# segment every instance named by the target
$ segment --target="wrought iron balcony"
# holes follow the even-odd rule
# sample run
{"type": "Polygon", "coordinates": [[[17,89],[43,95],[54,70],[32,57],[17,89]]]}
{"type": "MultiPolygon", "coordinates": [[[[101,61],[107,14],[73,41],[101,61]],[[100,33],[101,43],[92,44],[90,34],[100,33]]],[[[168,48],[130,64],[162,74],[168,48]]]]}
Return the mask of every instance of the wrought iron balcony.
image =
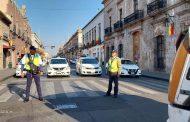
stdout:
{"type": "Polygon", "coordinates": [[[144,17],[144,13],[143,10],[136,10],[134,13],[128,16],[124,19],[124,23],[125,25],[137,20],[143,18],[144,17]]]}
{"type": "Polygon", "coordinates": [[[119,30],[123,28],[123,21],[119,20],[121,21],[116,22],[114,25],[114,31],[115,31],[119,30]]]}
{"type": "Polygon", "coordinates": [[[147,5],[147,13],[150,14],[152,12],[163,8],[166,7],[167,3],[167,0],[156,0],[152,2],[147,5]]]}
{"type": "Polygon", "coordinates": [[[112,32],[112,27],[109,27],[105,29],[105,35],[107,36],[111,34],[112,32]]]}

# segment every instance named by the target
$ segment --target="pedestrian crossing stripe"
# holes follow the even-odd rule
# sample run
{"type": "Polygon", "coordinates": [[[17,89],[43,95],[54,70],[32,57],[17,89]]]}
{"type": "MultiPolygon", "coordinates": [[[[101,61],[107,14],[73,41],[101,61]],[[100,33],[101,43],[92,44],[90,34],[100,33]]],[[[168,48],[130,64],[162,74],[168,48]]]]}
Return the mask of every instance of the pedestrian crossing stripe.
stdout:
{"type": "Polygon", "coordinates": [[[64,88],[64,93],[65,93],[67,97],[72,97],[70,98],[74,97],[78,97],[78,96],[74,89],[69,83],[68,81],[62,81],[61,83],[63,90],[64,88]]]}
{"type": "Polygon", "coordinates": [[[84,89],[83,92],[84,92],[89,96],[95,96],[93,97],[97,96],[100,96],[98,93],[94,92],[92,88],[89,87],[84,83],[80,81],[75,81],[75,85],[76,84],[80,87],[84,89]]]}
{"type": "Polygon", "coordinates": [[[52,82],[47,82],[43,84],[42,83],[42,87],[44,87],[46,88],[42,91],[44,91],[44,95],[42,96],[45,96],[45,99],[56,99],[56,94],[55,96],[56,93],[55,92],[54,83],[52,82]]]}
{"type": "MultiPolygon", "coordinates": [[[[104,93],[107,91],[108,81],[104,80],[99,80],[97,81],[91,80],[86,81],[88,80],[80,81],[82,80],[77,80],[75,81],[66,81],[56,82],[57,84],[58,82],[61,86],[62,91],[66,97],[70,98],[83,97],[96,97],[101,96],[101,93],[98,92],[100,91],[104,93]],[[82,97],[79,92],[83,92],[84,93],[82,97]],[[80,87],[80,89],[76,89],[75,86],[80,87]],[[75,84],[76,86],[73,85],[75,84]]],[[[141,95],[144,93],[155,95],[159,93],[155,91],[137,85],[131,84],[133,83],[120,82],[119,91],[123,94],[137,95],[141,95]]],[[[42,93],[45,99],[56,99],[55,85],[55,82],[42,82],[41,81],[42,93]]],[[[7,85],[0,85],[0,91],[5,91],[1,94],[0,95],[0,103],[5,102],[6,102],[14,95],[16,95],[16,93],[11,93],[10,90],[7,89],[7,85]],[[5,88],[6,90],[6,91],[4,90],[5,88]]],[[[34,82],[33,81],[31,88],[31,95],[30,99],[37,98],[38,98],[38,95],[36,90],[36,86],[34,82]]],[[[25,89],[25,85],[21,85],[12,88],[20,88],[25,89]]],[[[20,98],[19,101],[23,101],[23,98],[20,98]]],[[[112,94],[113,92],[115,90],[112,90],[112,94]]],[[[12,90],[15,91],[17,90],[12,90]]],[[[23,96],[25,95],[24,93],[23,96]]]]}
{"type": "Polygon", "coordinates": [[[5,102],[11,98],[13,94],[8,90],[0,96],[0,103],[5,102]]]}
{"type": "Polygon", "coordinates": [[[6,88],[8,86],[4,85],[0,85],[0,91],[6,88]]]}
{"type": "MultiPolygon", "coordinates": [[[[154,95],[159,94],[158,92],[150,89],[139,86],[128,82],[119,81],[119,84],[122,84],[124,86],[132,88],[137,90],[141,92],[144,92],[145,93],[154,95]]],[[[108,81],[104,80],[99,80],[105,83],[108,83],[108,81]]],[[[121,85],[118,87],[122,88],[122,86],[121,85]]],[[[130,92],[132,92],[131,90],[130,92]]],[[[137,94],[139,94],[138,92],[137,94]]],[[[133,92],[134,92],[134,91],[133,90],[133,92]]]]}

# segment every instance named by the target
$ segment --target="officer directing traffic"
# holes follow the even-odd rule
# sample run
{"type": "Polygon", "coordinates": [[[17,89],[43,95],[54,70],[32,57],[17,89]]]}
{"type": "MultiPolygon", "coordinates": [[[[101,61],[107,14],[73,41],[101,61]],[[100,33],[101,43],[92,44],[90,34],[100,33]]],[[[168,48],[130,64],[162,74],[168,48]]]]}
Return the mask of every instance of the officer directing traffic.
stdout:
{"type": "Polygon", "coordinates": [[[26,54],[22,59],[21,61],[22,63],[22,69],[21,67],[22,72],[21,76],[24,77],[23,70],[27,71],[26,76],[27,80],[26,91],[26,98],[23,100],[26,102],[30,101],[29,100],[31,84],[32,84],[32,81],[33,77],[36,85],[36,86],[40,102],[41,101],[43,101],[41,89],[40,82],[40,76],[42,73],[42,69],[41,64],[42,66],[42,61],[41,56],[37,53],[36,52],[36,48],[33,46],[31,46],[30,49],[30,53],[26,54]]]}
{"type": "Polygon", "coordinates": [[[109,59],[108,64],[109,77],[109,81],[108,90],[106,96],[111,96],[112,86],[113,81],[115,85],[114,88],[114,97],[117,98],[118,94],[118,84],[119,86],[118,81],[118,79],[121,73],[121,67],[122,69],[121,65],[121,61],[119,57],[117,56],[117,52],[118,51],[114,50],[112,52],[112,57],[109,59]]]}

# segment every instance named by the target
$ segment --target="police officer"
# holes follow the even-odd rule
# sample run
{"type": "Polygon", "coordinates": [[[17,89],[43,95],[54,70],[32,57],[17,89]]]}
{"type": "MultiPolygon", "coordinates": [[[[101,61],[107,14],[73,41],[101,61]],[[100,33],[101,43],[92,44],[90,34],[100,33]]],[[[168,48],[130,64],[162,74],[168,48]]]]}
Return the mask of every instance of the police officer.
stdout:
{"type": "Polygon", "coordinates": [[[121,60],[120,59],[117,55],[117,51],[115,50],[112,51],[112,56],[109,60],[108,63],[109,79],[108,92],[107,90],[106,96],[111,96],[112,86],[113,81],[115,85],[114,88],[114,98],[117,98],[118,94],[118,79],[121,73],[121,68],[122,68],[121,64],[121,60]]]}
{"type": "Polygon", "coordinates": [[[41,89],[40,82],[40,75],[42,75],[43,74],[41,64],[42,66],[42,61],[41,56],[37,53],[36,52],[36,48],[33,46],[31,46],[30,49],[30,53],[27,54],[22,58],[21,63],[22,61],[22,66],[21,71],[22,69],[21,77],[24,77],[23,71],[25,70],[27,71],[26,76],[27,80],[26,91],[26,99],[25,97],[24,102],[28,102],[29,100],[31,84],[32,84],[32,81],[33,77],[36,85],[36,86],[40,102],[41,101],[43,101],[41,89]]]}

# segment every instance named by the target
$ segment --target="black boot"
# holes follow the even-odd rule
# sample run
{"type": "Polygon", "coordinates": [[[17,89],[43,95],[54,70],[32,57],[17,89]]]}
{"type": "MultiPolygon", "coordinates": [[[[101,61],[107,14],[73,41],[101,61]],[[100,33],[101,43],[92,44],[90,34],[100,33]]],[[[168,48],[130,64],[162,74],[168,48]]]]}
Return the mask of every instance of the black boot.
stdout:
{"type": "Polygon", "coordinates": [[[29,102],[29,98],[25,98],[24,101],[25,102],[29,102]]]}
{"type": "Polygon", "coordinates": [[[40,101],[44,101],[44,100],[41,96],[39,99],[40,101]]]}

